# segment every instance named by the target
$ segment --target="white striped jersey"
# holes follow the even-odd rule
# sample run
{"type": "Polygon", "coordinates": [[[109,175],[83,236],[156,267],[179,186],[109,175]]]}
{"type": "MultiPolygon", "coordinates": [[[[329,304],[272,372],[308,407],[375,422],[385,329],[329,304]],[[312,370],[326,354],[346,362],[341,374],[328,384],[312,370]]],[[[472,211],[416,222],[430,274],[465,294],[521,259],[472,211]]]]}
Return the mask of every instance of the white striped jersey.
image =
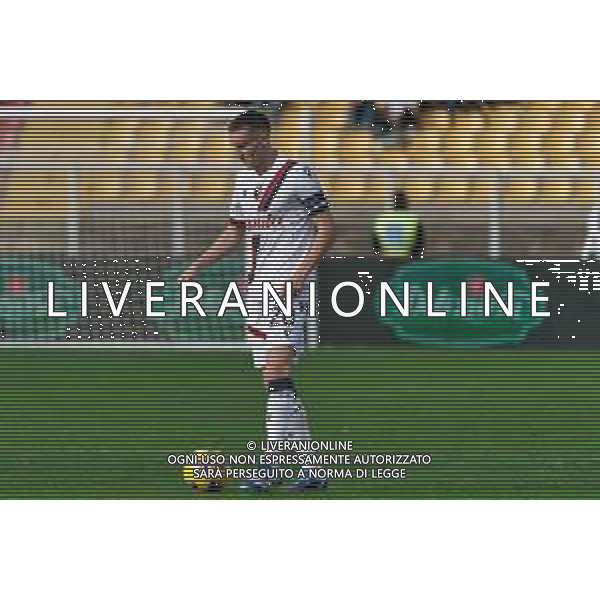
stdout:
{"type": "MultiPolygon", "coordinates": [[[[298,265],[307,254],[314,238],[315,230],[311,222],[311,216],[328,208],[328,202],[316,177],[307,166],[290,161],[279,155],[270,170],[261,175],[245,166],[236,176],[230,214],[231,222],[245,231],[245,273],[248,281],[287,281],[293,276],[298,265]],[[279,186],[274,177],[286,173],[279,186]]],[[[314,278],[314,273],[310,273],[307,282],[314,278]]]]}

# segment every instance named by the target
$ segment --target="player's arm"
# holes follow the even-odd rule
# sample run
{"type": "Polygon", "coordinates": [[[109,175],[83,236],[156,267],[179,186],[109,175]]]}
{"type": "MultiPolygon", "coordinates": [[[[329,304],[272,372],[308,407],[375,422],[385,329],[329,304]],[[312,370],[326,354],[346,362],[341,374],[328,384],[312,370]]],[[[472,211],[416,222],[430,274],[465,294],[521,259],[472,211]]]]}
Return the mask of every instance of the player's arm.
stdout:
{"type": "Polygon", "coordinates": [[[185,281],[193,279],[199,272],[213,263],[236,249],[240,242],[242,237],[242,232],[239,226],[232,220],[227,224],[222,232],[215,240],[188,268],[179,278],[180,281],[185,281]]]}
{"type": "Polygon", "coordinates": [[[292,278],[291,282],[294,290],[298,291],[302,286],[307,276],[332,245],[334,238],[334,223],[332,215],[329,209],[327,209],[311,215],[311,222],[315,230],[315,234],[309,250],[305,257],[299,264],[292,278]]]}

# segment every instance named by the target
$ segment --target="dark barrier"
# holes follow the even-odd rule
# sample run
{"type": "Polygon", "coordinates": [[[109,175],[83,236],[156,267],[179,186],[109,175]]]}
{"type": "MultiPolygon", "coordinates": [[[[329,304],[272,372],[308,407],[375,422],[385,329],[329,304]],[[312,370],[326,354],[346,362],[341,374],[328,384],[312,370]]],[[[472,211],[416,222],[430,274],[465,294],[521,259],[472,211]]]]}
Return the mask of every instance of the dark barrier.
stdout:
{"type": "Polygon", "coordinates": [[[79,317],[76,334],[69,336],[70,340],[145,342],[198,342],[219,344],[242,341],[242,318],[231,310],[222,318],[215,317],[219,302],[229,282],[239,279],[242,263],[237,259],[227,259],[202,271],[196,279],[205,289],[201,303],[208,316],[200,317],[191,308],[187,317],[180,317],[179,286],[178,279],[195,257],[136,257],[121,258],[104,260],[79,258],[64,263],[73,279],[77,281],[89,281],[90,297],[90,313],[88,317],[79,317]],[[132,283],[131,288],[121,315],[113,317],[101,282],[106,282],[117,299],[127,281],[132,283]],[[146,282],[164,282],[164,287],[154,288],[151,295],[165,299],[154,304],[153,309],[158,312],[164,312],[166,316],[147,316],[146,282]]]}
{"type": "MultiPolygon", "coordinates": [[[[326,344],[362,345],[403,344],[414,346],[469,347],[537,346],[541,347],[596,348],[600,343],[600,273],[594,261],[532,262],[448,259],[444,260],[386,261],[367,259],[330,259],[322,262],[319,271],[320,342],[326,344]],[[345,318],[335,313],[332,303],[334,287],[344,281],[355,282],[364,293],[364,306],[356,316],[345,318]],[[509,318],[492,296],[489,316],[484,315],[485,282],[490,282],[498,292],[501,300],[508,304],[508,282],[513,284],[513,314],[509,318]],[[402,304],[404,300],[404,283],[409,283],[409,315],[403,317],[389,295],[385,303],[386,315],[381,315],[380,282],[386,282],[402,304]],[[549,312],[550,316],[534,316],[530,285],[535,282],[547,282],[549,286],[538,289],[538,296],[549,298],[536,304],[539,312],[549,312]],[[431,310],[444,316],[428,316],[428,301],[431,310]],[[428,300],[428,281],[432,286],[432,301],[428,300]],[[460,293],[464,281],[464,299],[460,293]]],[[[221,319],[215,315],[228,283],[239,279],[242,265],[238,259],[225,260],[199,274],[196,280],[205,287],[201,303],[208,316],[200,317],[190,307],[189,316],[180,317],[178,277],[194,257],[151,257],[108,259],[57,256],[5,255],[0,258],[0,341],[33,342],[196,342],[220,344],[242,342],[244,322],[238,312],[230,309],[221,319]],[[164,317],[146,316],[146,285],[148,281],[165,282],[165,288],[155,288],[153,295],[165,297],[155,308],[166,313],[164,317]],[[117,303],[127,281],[131,286],[119,317],[112,315],[102,283],[106,282],[117,303]],[[68,313],[66,317],[48,317],[48,281],[55,282],[55,309],[68,313]],[[88,282],[88,316],[81,316],[81,284],[88,282]]],[[[357,289],[345,288],[337,296],[339,310],[349,312],[357,308],[357,289]]]]}
{"type": "Polygon", "coordinates": [[[78,294],[77,283],[69,278],[62,265],[54,258],[36,258],[26,255],[8,255],[0,259],[0,338],[4,340],[25,341],[52,341],[65,339],[70,324],[74,322],[75,318],[49,318],[47,310],[47,281],[53,281],[56,285],[56,303],[72,314],[77,310],[78,294]]]}
{"type": "Polygon", "coordinates": [[[0,255],[0,340],[6,342],[101,342],[204,342],[218,344],[242,341],[242,318],[231,310],[222,318],[213,317],[229,281],[239,280],[242,263],[237,259],[224,260],[199,274],[197,280],[206,290],[201,302],[207,313],[207,317],[200,317],[191,310],[189,316],[182,318],[179,313],[179,288],[177,279],[194,257],[180,258],[149,256],[104,259],[95,257],[51,255],[0,255]],[[156,303],[155,309],[166,313],[165,317],[150,317],[146,315],[146,285],[148,281],[165,283],[164,288],[155,288],[152,295],[164,297],[164,301],[156,303]],[[113,315],[102,283],[107,284],[116,306],[127,283],[130,287],[118,317],[113,315]],[[68,314],[57,318],[48,316],[48,282],[54,282],[54,310],[68,314]],[[81,316],[81,282],[87,282],[87,316],[81,316]]]}
{"type": "MultiPolygon", "coordinates": [[[[321,344],[399,344],[447,347],[496,347],[521,345],[550,347],[593,348],[600,346],[600,286],[594,291],[596,276],[600,284],[600,272],[594,271],[595,261],[537,262],[469,260],[411,261],[385,261],[365,259],[333,259],[322,263],[320,271],[320,326],[321,344]],[[334,311],[331,300],[334,287],[342,281],[356,282],[364,290],[365,306],[359,314],[351,318],[344,318],[334,311]],[[410,310],[408,316],[402,316],[388,295],[385,317],[381,315],[380,296],[380,282],[387,282],[399,299],[403,301],[404,281],[410,284],[410,310]],[[484,316],[484,284],[487,280],[495,286],[504,302],[508,302],[507,283],[513,283],[513,317],[506,316],[492,296],[489,316],[484,316]],[[537,302],[537,312],[550,312],[550,317],[532,317],[531,286],[534,282],[547,282],[549,287],[539,287],[536,296],[549,300],[537,302]],[[435,313],[446,312],[446,316],[427,316],[427,282],[432,282],[432,308],[435,313]],[[465,282],[465,316],[461,316],[461,282],[465,282]]],[[[355,289],[347,288],[338,294],[339,310],[349,312],[356,308],[358,295],[355,289]]]]}

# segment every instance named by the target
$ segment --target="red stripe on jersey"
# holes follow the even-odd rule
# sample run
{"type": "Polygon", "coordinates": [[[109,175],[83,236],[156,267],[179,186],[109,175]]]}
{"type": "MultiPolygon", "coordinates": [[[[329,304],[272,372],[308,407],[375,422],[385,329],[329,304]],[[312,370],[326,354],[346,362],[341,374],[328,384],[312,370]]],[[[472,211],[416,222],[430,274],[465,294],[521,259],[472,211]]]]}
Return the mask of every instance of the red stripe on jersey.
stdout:
{"type": "Polygon", "coordinates": [[[259,250],[260,242],[260,238],[257,234],[251,237],[251,255],[250,268],[247,274],[247,279],[248,283],[252,283],[255,274],[257,262],[257,255],[259,250]]]}
{"type": "Polygon", "coordinates": [[[246,328],[247,332],[252,335],[259,338],[264,339],[262,340],[267,339],[267,334],[251,326],[247,325],[246,328]]]}
{"type": "Polygon", "coordinates": [[[260,199],[258,210],[262,212],[266,211],[269,207],[274,197],[286,176],[296,163],[295,161],[286,161],[275,175],[263,193],[260,199]]]}
{"type": "Polygon", "coordinates": [[[247,225],[246,221],[230,218],[230,223],[234,225],[237,228],[241,229],[245,229],[247,225]]]}

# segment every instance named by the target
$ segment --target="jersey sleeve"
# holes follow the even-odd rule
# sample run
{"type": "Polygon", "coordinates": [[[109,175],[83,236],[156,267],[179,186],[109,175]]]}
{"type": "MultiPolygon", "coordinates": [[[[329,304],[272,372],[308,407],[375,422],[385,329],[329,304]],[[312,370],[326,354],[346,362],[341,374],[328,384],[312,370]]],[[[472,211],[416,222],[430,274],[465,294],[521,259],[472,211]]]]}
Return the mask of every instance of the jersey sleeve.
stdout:
{"type": "Polygon", "coordinates": [[[307,211],[311,215],[320,213],[328,210],[330,206],[327,198],[314,172],[308,166],[299,165],[296,171],[293,181],[295,188],[294,192],[297,200],[307,211]]]}

